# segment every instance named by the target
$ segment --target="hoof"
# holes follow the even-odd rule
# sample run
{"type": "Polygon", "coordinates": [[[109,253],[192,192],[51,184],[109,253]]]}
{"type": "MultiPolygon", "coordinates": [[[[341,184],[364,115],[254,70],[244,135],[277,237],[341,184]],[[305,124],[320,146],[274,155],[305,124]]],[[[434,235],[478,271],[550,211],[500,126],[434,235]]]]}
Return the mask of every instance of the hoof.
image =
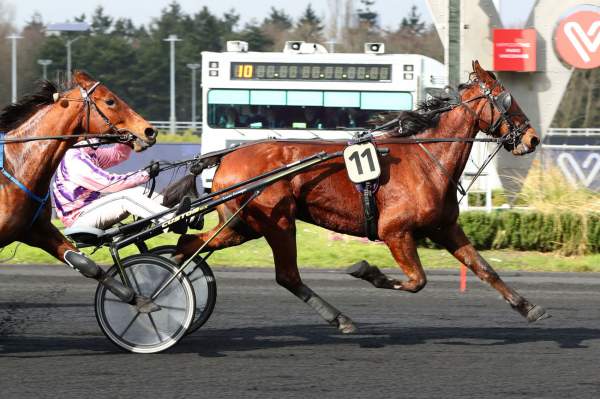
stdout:
{"type": "Polygon", "coordinates": [[[155,312],[161,310],[160,306],[156,304],[148,298],[140,295],[137,295],[135,299],[135,303],[134,304],[137,308],[137,310],[141,313],[150,313],[155,312]]]}
{"type": "Polygon", "coordinates": [[[534,305],[527,313],[526,317],[528,321],[528,322],[532,323],[541,320],[546,319],[551,317],[542,306],[534,305]]]}
{"type": "Polygon", "coordinates": [[[346,273],[356,278],[360,278],[361,279],[365,277],[370,270],[371,266],[367,261],[363,260],[361,261],[356,263],[347,268],[346,273]]]}
{"type": "Polygon", "coordinates": [[[358,331],[357,327],[354,324],[352,320],[348,317],[342,314],[341,314],[339,315],[338,315],[334,322],[337,324],[337,327],[340,332],[344,334],[350,334],[354,333],[358,331]]]}

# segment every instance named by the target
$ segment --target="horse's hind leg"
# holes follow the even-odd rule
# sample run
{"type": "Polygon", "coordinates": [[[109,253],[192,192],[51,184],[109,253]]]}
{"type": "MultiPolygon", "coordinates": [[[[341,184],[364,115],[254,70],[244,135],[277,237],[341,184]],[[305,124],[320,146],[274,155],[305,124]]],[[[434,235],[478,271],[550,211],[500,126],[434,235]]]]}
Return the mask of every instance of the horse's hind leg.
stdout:
{"type": "Polygon", "coordinates": [[[430,234],[430,238],[436,242],[442,245],[457,259],[471,270],[482,280],[488,283],[500,293],[509,304],[530,322],[534,322],[549,317],[544,308],[531,303],[521,296],[514,290],[508,286],[503,281],[489,264],[478,252],[470,242],[459,225],[457,223],[430,234]]]}
{"type": "Polygon", "coordinates": [[[369,282],[378,288],[401,290],[415,293],[421,290],[426,284],[427,280],[418,255],[414,238],[411,232],[406,231],[402,231],[384,238],[385,242],[390,250],[395,260],[408,278],[407,282],[390,278],[383,273],[375,266],[371,266],[364,260],[350,267],[347,272],[356,278],[360,278],[369,282]]]}
{"type": "MultiPolygon", "coordinates": [[[[212,230],[194,235],[187,234],[180,237],[178,241],[175,259],[179,261],[186,259],[192,255],[211,238],[220,226],[220,225],[212,229],[212,230]]],[[[210,241],[203,250],[203,252],[208,252],[221,249],[239,245],[251,239],[260,237],[257,235],[250,235],[243,234],[229,227],[226,227],[210,241]]]]}
{"type": "Polygon", "coordinates": [[[340,332],[345,333],[352,333],[357,331],[351,319],[343,314],[337,309],[323,299],[302,282],[297,265],[297,253],[295,231],[295,226],[291,225],[288,229],[275,231],[265,234],[265,238],[272,249],[274,259],[277,283],[285,288],[314,309],[325,321],[337,327],[340,332]]]}

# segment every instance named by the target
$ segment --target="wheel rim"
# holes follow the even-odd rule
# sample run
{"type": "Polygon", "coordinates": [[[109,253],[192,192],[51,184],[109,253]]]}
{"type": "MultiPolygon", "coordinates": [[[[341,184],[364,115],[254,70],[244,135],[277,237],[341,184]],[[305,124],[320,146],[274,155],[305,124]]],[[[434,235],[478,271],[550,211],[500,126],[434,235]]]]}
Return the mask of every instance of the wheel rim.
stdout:
{"type": "MultiPolygon", "coordinates": [[[[102,289],[102,294],[97,297],[97,312],[100,325],[107,336],[120,347],[133,352],[150,353],[161,351],[175,344],[185,333],[193,318],[194,300],[194,294],[188,279],[184,277],[173,280],[154,301],[162,309],[148,314],[139,313],[136,307],[122,302],[108,290],[102,289]]],[[[128,262],[125,271],[137,293],[150,298],[174,272],[175,268],[167,261],[162,259],[154,259],[147,257],[128,262]]]]}

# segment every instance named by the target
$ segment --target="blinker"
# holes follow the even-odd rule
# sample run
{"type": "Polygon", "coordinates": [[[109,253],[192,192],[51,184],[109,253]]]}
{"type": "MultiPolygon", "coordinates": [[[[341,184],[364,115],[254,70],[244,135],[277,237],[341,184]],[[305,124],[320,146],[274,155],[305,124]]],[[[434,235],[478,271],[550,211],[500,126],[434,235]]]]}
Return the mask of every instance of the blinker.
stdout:
{"type": "Polygon", "coordinates": [[[497,103],[502,107],[504,112],[507,112],[510,108],[512,104],[512,98],[511,94],[507,91],[503,91],[505,92],[500,93],[496,98],[497,103]]]}

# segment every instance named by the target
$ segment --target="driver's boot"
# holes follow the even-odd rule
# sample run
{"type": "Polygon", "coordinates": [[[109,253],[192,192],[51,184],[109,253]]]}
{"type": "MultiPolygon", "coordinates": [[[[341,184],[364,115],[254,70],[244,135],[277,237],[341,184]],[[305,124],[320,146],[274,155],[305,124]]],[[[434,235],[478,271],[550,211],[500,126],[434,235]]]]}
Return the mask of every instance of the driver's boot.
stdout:
{"type": "Polygon", "coordinates": [[[141,313],[148,313],[160,310],[159,306],[155,304],[148,298],[136,294],[131,288],[124,286],[121,282],[110,276],[101,268],[83,254],[71,250],[67,250],[64,255],[64,260],[69,266],[78,271],[86,277],[95,279],[103,285],[123,302],[136,306],[141,313]]]}

